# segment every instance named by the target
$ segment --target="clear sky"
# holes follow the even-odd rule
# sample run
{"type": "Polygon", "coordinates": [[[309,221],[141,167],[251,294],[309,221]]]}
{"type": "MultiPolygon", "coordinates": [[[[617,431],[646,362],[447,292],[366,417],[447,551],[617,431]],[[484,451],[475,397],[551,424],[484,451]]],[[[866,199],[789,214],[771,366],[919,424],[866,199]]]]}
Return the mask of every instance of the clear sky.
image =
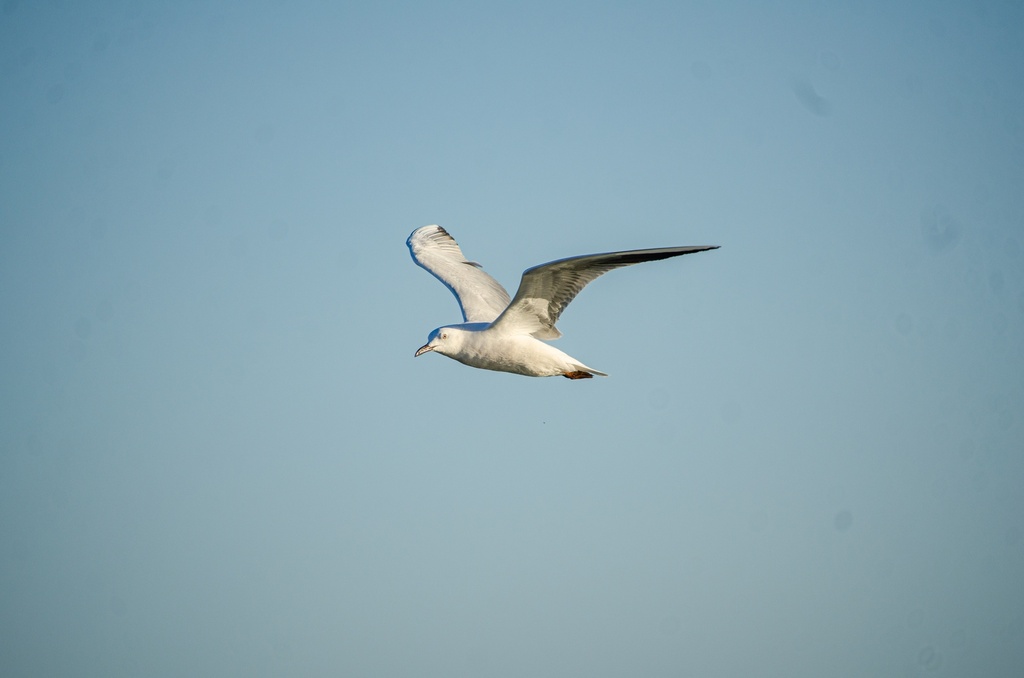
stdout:
{"type": "Polygon", "coordinates": [[[4,675],[171,676],[1020,676],[1024,671],[1024,12],[1018,2],[564,3],[92,2],[4,0],[0,12],[0,661],[4,675]],[[720,250],[614,271],[588,287],[561,318],[559,348],[612,376],[577,382],[476,371],[434,354],[412,359],[432,328],[460,319],[452,295],[410,260],[404,238],[436,222],[513,292],[524,267],[575,254],[670,245],[722,245],[720,250]]]}

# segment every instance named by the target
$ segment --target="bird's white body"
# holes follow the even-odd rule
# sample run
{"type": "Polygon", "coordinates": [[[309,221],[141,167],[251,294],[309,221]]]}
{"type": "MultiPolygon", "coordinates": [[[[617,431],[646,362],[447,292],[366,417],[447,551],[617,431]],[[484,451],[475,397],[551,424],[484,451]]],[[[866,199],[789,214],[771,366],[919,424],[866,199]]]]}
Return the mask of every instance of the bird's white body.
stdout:
{"type": "Polygon", "coordinates": [[[465,322],[436,328],[415,355],[435,351],[472,367],[538,377],[562,375],[573,380],[607,375],[586,365],[541,340],[558,338],[561,334],[554,326],[563,310],[588,283],[609,270],[638,263],[663,259],[716,248],[711,246],[662,248],[577,256],[550,262],[526,270],[514,298],[478,265],[466,259],[455,240],[440,226],[430,225],[415,230],[406,241],[414,261],[437,278],[450,289],[459,303],[465,322]]]}
{"type": "Polygon", "coordinates": [[[471,367],[538,377],[557,376],[568,376],[572,378],[585,378],[595,375],[603,376],[607,375],[586,365],[556,348],[527,334],[503,332],[489,323],[462,323],[441,328],[430,350],[443,354],[471,367]],[[442,333],[446,336],[442,341],[439,337],[442,333]]]}

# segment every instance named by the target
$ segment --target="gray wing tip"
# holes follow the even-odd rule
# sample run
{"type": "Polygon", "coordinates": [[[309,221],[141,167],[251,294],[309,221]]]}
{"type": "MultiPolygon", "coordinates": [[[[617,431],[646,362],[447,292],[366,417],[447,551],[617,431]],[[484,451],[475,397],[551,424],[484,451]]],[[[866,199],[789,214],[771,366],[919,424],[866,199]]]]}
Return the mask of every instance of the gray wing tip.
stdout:
{"type": "Polygon", "coordinates": [[[721,246],[690,246],[629,250],[573,256],[548,262],[531,267],[525,271],[523,275],[552,266],[576,266],[585,268],[595,264],[616,267],[661,260],[693,253],[717,249],[721,246]]]}

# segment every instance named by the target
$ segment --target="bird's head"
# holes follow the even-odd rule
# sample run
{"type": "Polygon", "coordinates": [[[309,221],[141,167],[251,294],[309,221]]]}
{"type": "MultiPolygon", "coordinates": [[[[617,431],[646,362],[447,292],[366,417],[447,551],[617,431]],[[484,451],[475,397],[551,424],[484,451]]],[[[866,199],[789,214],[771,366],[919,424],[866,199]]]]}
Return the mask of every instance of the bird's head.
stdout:
{"type": "Polygon", "coordinates": [[[457,330],[449,327],[441,327],[434,330],[429,334],[427,343],[421,347],[415,352],[414,356],[417,357],[427,352],[435,351],[444,355],[455,349],[457,330]]]}

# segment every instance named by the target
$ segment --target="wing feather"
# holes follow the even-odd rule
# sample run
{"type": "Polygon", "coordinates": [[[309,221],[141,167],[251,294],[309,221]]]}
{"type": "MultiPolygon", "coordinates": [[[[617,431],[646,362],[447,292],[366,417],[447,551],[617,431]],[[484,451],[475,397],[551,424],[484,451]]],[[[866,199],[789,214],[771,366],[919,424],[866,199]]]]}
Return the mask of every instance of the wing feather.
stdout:
{"type": "Polygon", "coordinates": [[[524,272],[517,293],[508,306],[494,322],[494,326],[510,331],[530,334],[539,339],[555,339],[562,335],[555,326],[562,312],[587,284],[610,270],[643,262],[659,260],[717,248],[717,246],[696,246],[647,249],[577,256],[554,261],[533,267],[524,272]]]}
{"type": "Polygon", "coordinates": [[[407,244],[414,262],[443,283],[457,299],[465,322],[491,322],[505,310],[511,300],[508,292],[478,264],[467,260],[455,240],[439,225],[427,225],[416,230],[408,237],[407,244]]]}

